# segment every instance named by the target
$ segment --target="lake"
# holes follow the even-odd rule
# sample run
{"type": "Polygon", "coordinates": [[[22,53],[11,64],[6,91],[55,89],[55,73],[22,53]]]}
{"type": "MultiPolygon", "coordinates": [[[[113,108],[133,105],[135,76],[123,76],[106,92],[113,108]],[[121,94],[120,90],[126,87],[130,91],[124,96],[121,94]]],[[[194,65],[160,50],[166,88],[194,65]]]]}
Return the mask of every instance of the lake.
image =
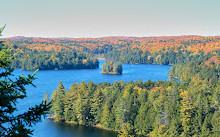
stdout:
{"type": "MultiPolygon", "coordinates": [[[[96,83],[103,82],[111,82],[123,80],[126,82],[131,81],[136,81],[140,79],[143,81],[147,81],[149,78],[153,81],[162,80],[167,80],[168,76],[167,74],[171,67],[170,65],[160,65],[132,64],[134,65],[128,64],[123,64],[123,75],[104,75],[100,73],[102,65],[104,62],[104,60],[99,60],[100,64],[98,69],[92,69],[70,70],[56,70],[38,71],[36,75],[39,78],[33,81],[36,86],[36,88],[27,85],[27,98],[20,100],[18,106],[17,104],[19,114],[21,112],[27,111],[29,107],[33,106],[37,104],[41,103],[45,92],[48,92],[49,96],[51,95],[53,91],[57,88],[59,81],[62,81],[64,86],[65,86],[66,90],[75,82],[79,82],[84,81],[86,82],[93,81],[96,83]]],[[[37,123],[33,128],[34,130],[34,137],[116,137],[117,135],[116,133],[104,130],[91,127],[82,126],[78,126],[64,123],[56,123],[51,120],[47,119],[43,119],[42,122],[37,123]]],[[[14,75],[17,76],[22,74],[27,75],[28,73],[32,73],[35,71],[23,71],[18,69],[14,71],[14,75]]]]}

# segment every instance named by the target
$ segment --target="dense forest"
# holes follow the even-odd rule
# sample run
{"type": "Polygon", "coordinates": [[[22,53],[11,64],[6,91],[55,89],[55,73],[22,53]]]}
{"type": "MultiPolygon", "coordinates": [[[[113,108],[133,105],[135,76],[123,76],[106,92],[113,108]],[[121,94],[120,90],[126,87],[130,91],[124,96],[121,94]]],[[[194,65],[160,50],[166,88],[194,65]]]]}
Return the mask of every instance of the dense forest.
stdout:
{"type": "Polygon", "coordinates": [[[113,61],[111,60],[106,60],[104,64],[102,66],[102,73],[105,74],[117,74],[121,75],[122,73],[122,63],[113,61]]]}
{"type": "Polygon", "coordinates": [[[54,70],[73,69],[94,69],[99,67],[99,63],[97,59],[95,59],[91,56],[88,55],[84,53],[78,53],[75,51],[67,51],[55,52],[51,52],[41,51],[40,53],[37,51],[31,51],[29,52],[23,53],[19,52],[15,54],[14,59],[12,62],[12,67],[16,68],[20,68],[23,70],[37,70],[35,69],[44,70],[54,70]]]}
{"type": "Polygon", "coordinates": [[[22,50],[18,50],[18,47],[15,45],[11,46],[7,46],[2,44],[1,43],[0,48],[10,48],[14,58],[13,59],[11,63],[11,67],[16,68],[20,68],[23,70],[38,70],[36,69],[43,70],[53,70],[74,69],[94,69],[99,67],[99,61],[89,54],[84,52],[78,52],[74,50],[68,51],[63,50],[55,52],[56,51],[46,51],[44,50],[40,51],[23,48],[22,50]]]}
{"type": "Polygon", "coordinates": [[[149,80],[145,82],[141,81],[131,82],[126,83],[123,81],[111,83],[107,82],[99,83],[89,82],[73,83],[67,92],[61,82],[60,82],[57,90],[54,91],[51,97],[52,103],[51,113],[54,114],[55,121],[63,120],[77,124],[90,125],[116,131],[119,131],[119,136],[152,136],[156,137],[161,136],[187,136],[218,137],[220,134],[219,128],[220,118],[220,67],[220,57],[218,56],[212,57],[206,56],[198,60],[177,64],[172,67],[169,74],[173,77],[179,78],[181,82],[171,80],[167,81],[158,81],[154,82],[149,80]]]}
{"type": "Polygon", "coordinates": [[[174,36],[152,37],[113,37],[91,38],[48,38],[26,37],[14,37],[2,39],[6,42],[3,43],[8,46],[12,44],[16,46],[18,50],[28,49],[40,51],[44,50],[47,51],[54,51],[69,50],[74,49],[81,52],[90,52],[94,54],[104,54],[110,51],[115,50],[121,51],[126,49],[135,50],[140,50],[143,52],[148,51],[151,53],[157,53],[160,51],[166,52],[174,48],[174,52],[178,52],[179,49],[182,49],[182,51],[187,51],[192,52],[196,54],[201,51],[205,53],[210,53],[220,49],[220,36],[198,36],[174,36]]]}
{"type": "Polygon", "coordinates": [[[220,48],[220,36],[195,36],[184,36],[150,37],[114,37],[92,38],[44,38],[22,37],[14,37],[5,39],[5,45],[8,46],[12,44],[16,47],[16,51],[23,52],[27,50],[36,51],[40,52],[43,51],[51,51],[55,52],[66,51],[70,51],[74,50],[80,53],[83,52],[94,56],[103,57],[109,60],[119,61],[123,63],[136,64],[175,64],[184,62],[188,62],[193,60],[197,60],[199,56],[201,56],[209,54],[214,55],[219,54],[220,48]]]}

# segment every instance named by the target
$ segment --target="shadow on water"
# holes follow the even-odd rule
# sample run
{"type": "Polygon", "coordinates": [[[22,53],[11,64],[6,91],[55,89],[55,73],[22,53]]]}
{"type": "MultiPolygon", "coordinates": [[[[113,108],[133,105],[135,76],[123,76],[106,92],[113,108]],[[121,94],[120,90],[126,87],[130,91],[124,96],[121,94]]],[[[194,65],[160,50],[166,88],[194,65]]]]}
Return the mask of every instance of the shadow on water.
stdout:
{"type": "Polygon", "coordinates": [[[67,123],[59,122],[53,122],[53,120],[47,119],[48,126],[47,130],[51,129],[51,130],[55,131],[55,132],[48,135],[48,137],[50,136],[57,137],[63,136],[64,137],[117,137],[117,133],[115,132],[109,131],[102,129],[97,128],[89,126],[76,125],[67,123]]]}

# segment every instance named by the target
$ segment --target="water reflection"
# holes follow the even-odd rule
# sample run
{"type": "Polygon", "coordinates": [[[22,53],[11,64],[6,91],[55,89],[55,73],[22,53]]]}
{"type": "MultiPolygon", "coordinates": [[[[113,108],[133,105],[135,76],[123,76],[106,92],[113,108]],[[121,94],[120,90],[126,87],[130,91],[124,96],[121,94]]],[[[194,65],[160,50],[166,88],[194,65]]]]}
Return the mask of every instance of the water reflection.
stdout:
{"type": "Polygon", "coordinates": [[[60,136],[67,137],[117,137],[117,133],[115,132],[105,130],[88,126],[76,125],[67,123],[59,122],[53,122],[53,120],[48,119],[48,121],[47,122],[50,127],[48,128],[56,132],[49,134],[55,137],[62,137],[60,136]]]}

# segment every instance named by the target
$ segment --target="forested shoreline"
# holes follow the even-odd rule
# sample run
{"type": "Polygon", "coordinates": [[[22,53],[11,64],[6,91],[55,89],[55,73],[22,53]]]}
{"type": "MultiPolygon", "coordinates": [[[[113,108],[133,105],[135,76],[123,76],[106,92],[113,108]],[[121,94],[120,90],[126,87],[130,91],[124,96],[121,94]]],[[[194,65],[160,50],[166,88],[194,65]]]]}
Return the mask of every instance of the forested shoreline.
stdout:
{"type": "Polygon", "coordinates": [[[83,53],[81,53],[74,51],[68,51],[52,52],[43,51],[39,52],[35,50],[36,51],[27,51],[23,53],[24,52],[17,52],[14,50],[11,52],[15,52],[14,58],[11,64],[11,67],[16,68],[20,68],[23,70],[38,70],[36,69],[43,70],[59,70],[78,69],[95,69],[99,67],[99,61],[93,57],[94,56],[81,52],[83,53]]]}
{"type": "Polygon", "coordinates": [[[135,82],[132,81],[127,83],[123,81],[116,81],[113,83],[105,82],[96,84],[91,81],[87,83],[83,82],[79,83],[73,83],[67,92],[61,81],[59,84],[58,89],[53,92],[51,99],[53,103],[52,106],[51,113],[55,115],[55,120],[58,121],[62,119],[68,122],[76,124],[96,126],[107,129],[119,132],[119,136],[162,136],[212,136],[216,137],[220,134],[219,129],[220,103],[219,105],[220,93],[220,71],[219,66],[220,60],[219,56],[210,57],[200,57],[200,60],[174,65],[170,71],[170,75],[179,78],[183,83],[179,83],[171,80],[167,81],[156,81],[156,82],[149,80],[145,82],[140,80],[135,82]]]}
{"type": "Polygon", "coordinates": [[[13,60],[12,65],[12,67],[16,68],[20,68],[23,70],[37,70],[35,69],[44,70],[57,70],[76,69],[95,69],[99,67],[99,61],[91,56],[84,53],[80,53],[69,51],[62,51],[64,52],[52,53],[47,53],[32,54],[34,53],[26,54],[16,54],[19,55],[14,57],[17,57],[13,60]]]}

